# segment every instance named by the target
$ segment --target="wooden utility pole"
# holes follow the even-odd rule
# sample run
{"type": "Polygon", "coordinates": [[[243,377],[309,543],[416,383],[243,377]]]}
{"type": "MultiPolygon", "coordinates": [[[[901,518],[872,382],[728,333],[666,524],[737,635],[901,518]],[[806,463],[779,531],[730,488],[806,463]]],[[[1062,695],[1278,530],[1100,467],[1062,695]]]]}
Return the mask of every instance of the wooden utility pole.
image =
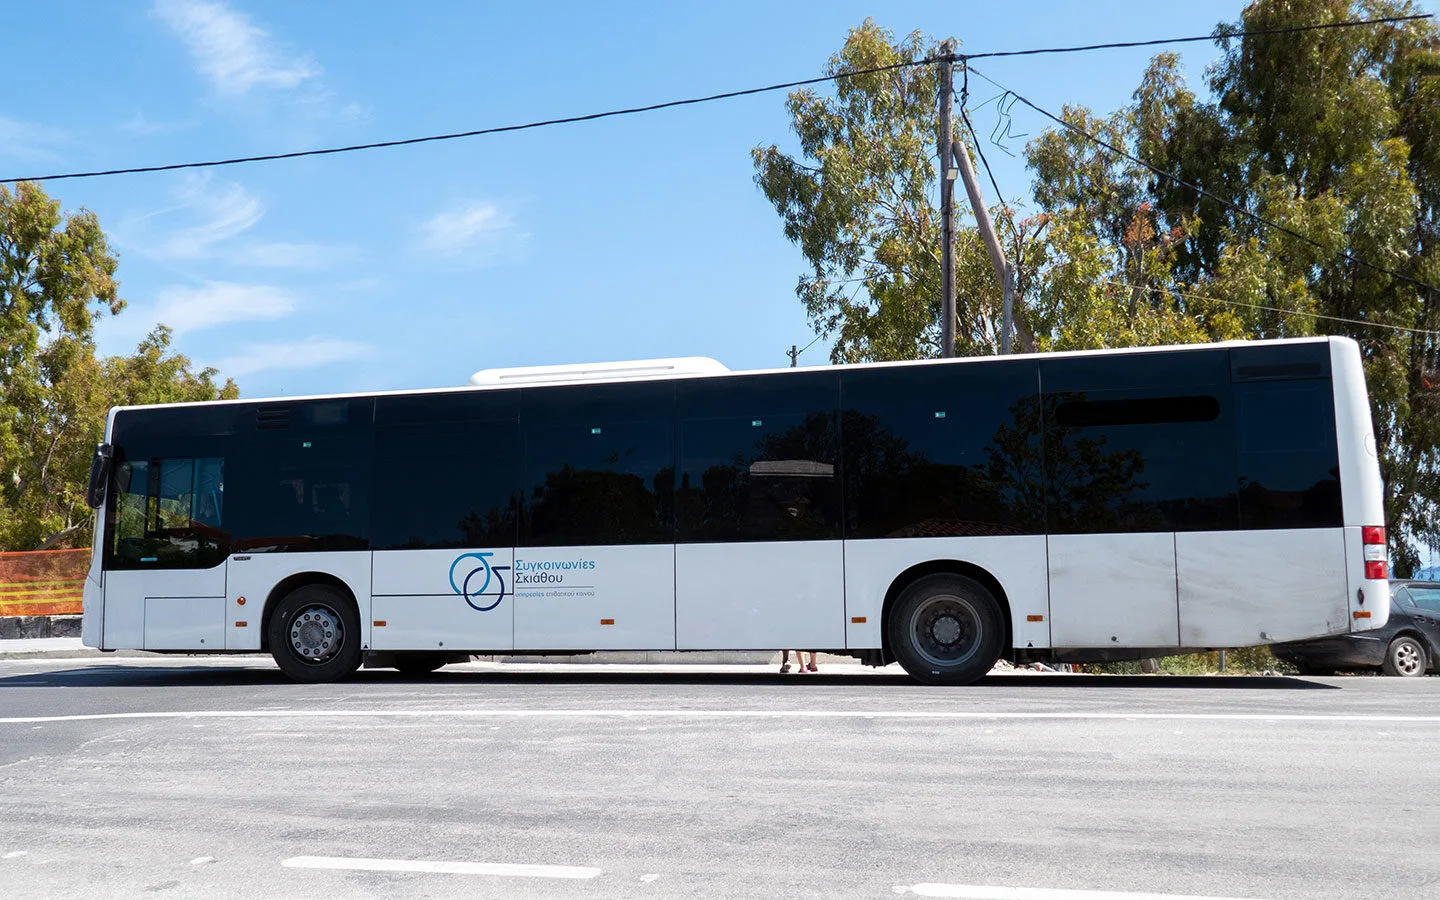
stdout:
{"type": "Polygon", "coordinates": [[[953,62],[955,47],[954,41],[946,39],[940,46],[939,127],[938,155],[939,159],[942,227],[942,296],[941,301],[942,337],[941,357],[948,358],[955,356],[956,320],[954,277],[954,227],[953,194],[955,171],[951,161],[953,138],[951,121],[953,101],[953,62]]]}
{"type": "Polygon", "coordinates": [[[1013,268],[1006,259],[984,200],[965,143],[963,139],[954,141],[953,150],[957,166],[964,182],[980,233],[986,245],[1003,296],[1002,325],[1000,340],[1001,355],[1011,353],[1011,339],[1013,328],[1014,280],[1013,268]]]}
{"type": "Polygon", "coordinates": [[[792,345],[787,354],[790,358],[790,367],[797,367],[798,361],[798,354],[797,345],[792,345]]]}

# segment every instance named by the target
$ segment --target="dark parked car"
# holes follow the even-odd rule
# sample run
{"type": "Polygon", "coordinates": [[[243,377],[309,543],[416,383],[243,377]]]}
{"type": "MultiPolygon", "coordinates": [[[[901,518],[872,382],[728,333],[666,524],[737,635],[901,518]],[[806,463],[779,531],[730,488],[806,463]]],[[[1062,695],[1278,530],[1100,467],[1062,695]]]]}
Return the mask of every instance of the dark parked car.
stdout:
{"type": "Polygon", "coordinates": [[[1319,675],[1342,669],[1379,668],[1387,675],[1406,677],[1421,676],[1440,667],[1440,582],[1412,581],[1391,581],[1391,602],[1389,620],[1384,627],[1371,631],[1275,645],[1270,648],[1277,658],[1295,665],[1302,674],[1319,675]]]}

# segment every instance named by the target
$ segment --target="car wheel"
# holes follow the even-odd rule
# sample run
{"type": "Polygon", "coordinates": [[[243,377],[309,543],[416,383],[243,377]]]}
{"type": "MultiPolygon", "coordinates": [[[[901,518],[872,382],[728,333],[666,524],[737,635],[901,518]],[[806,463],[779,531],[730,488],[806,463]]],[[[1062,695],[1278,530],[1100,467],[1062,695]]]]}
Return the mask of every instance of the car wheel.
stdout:
{"type": "Polygon", "coordinates": [[[1003,632],[1000,606],[989,592],[973,579],[947,574],[936,574],[922,577],[904,589],[890,611],[887,626],[890,648],[896,658],[912,677],[927,684],[964,685],[978,681],[992,668],[999,656],[1003,632]]]}
{"type": "Polygon", "coordinates": [[[438,653],[415,652],[417,653],[396,653],[395,668],[404,675],[417,676],[432,673],[446,664],[447,659],[445,654],[438,653]]]}
{"type": "Polygon", "coordinates": [[[335,681],[353,673],[360,664],[362,652],[360,619],[353,601],[338,589],[327,585],[312,584],[296,588],[279,601],[269,621],[267,635],[271,653],[280,669],[293,680],[310,683],[335,681]]]}
{"type": "Polygon", "coordinates": [[[1391,642],[1387,650],[1382,669],[1386,675],[1400,677],[1416,677],[1424,675],[1426,671],[1426,661],[1424,649],[1418,641],[1412,637],[1402,635],[1391,642]]]}

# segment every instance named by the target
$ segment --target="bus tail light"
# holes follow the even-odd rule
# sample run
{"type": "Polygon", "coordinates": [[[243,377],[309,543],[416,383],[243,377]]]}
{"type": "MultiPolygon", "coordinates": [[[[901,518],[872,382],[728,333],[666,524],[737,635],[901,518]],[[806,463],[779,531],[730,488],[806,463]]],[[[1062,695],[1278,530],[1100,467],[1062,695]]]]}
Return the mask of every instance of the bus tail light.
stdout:
{"type": "Polygon", "coordinates": [[[1361,530],[1363,557],[1365,561],[1365,579],[1382,580],[1388,578],[1388,551],[1384,526],[1364,526],[1361,530]]]}

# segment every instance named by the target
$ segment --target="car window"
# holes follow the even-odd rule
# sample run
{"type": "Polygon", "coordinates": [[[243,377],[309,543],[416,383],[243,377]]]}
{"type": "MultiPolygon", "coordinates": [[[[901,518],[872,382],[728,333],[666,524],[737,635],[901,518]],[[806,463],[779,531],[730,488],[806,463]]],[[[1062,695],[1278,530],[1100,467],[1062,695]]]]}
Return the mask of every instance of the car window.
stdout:
{"type": "Polygon", "coordinates": [[[1392,605],[1392,609],[1399,609],[1403,610],[1414,606],[1413,601],[1405,588],[1398,586],[1392,586],[1392,592],[1391,597],[1392,605]]]}
{"type": "Polygon", "coordinates": [[[1440,584],[1434,587],[1426,586],[1412,586],[1407,589],[1410,601],[1416,606],[1429,612],[1440,613],[1440,584]]]}

